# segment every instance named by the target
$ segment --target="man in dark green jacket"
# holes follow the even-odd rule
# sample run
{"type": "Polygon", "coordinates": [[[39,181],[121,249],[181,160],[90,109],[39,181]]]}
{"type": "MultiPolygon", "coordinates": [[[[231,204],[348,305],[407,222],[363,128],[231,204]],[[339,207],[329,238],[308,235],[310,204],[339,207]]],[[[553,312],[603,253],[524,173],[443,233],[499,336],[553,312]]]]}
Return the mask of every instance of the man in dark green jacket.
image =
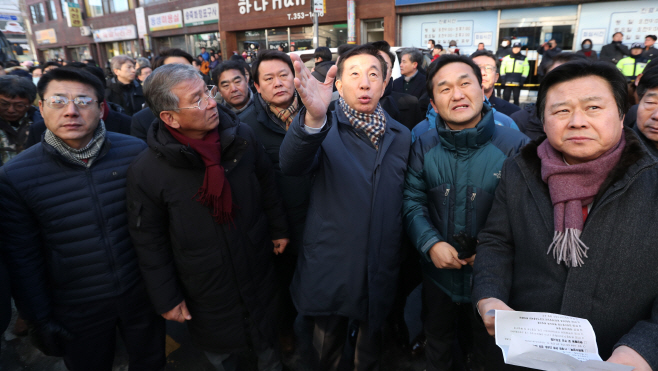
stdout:
{"type": "Polygon", "coordinates": [[[424,329],[426,337],[427,370],[450,370],[453,363],[452,346],[455,335],[467,333],[470,327],[474,344],[463,344],[462,349],[474,352],[472,370],[481,370],[484,366],[484,351],[488,336],[483,324],[478,321],[469,305],[460,305],[470,302],[470,286],[477,234],[484,224],[493,200],[493,194],[501,175],[500,171],[506,158],[516,153],[529,139],[516,130],[494,124],[493,109],[484,101],[480,68],[466,56],[444,55],[429,70],[427,88],[433,108],[438,112],[436,129],[419,136],[411,151],[405,185],[403,214],[406,230],[422,257],[424,280],[424,329]],[[459,322],[460,331],[456,331],[455,322],[459,322]],[[466,323],[457,319],[467,317],[466,323]]]}

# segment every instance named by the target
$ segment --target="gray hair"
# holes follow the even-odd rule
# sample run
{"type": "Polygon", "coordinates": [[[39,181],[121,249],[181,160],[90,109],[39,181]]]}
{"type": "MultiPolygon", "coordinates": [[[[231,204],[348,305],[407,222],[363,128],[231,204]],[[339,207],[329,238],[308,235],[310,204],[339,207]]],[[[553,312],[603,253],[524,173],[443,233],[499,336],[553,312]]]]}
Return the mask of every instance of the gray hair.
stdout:
{"type": "Polygon", "coordinates": [[[147,58],[141,57],[135,59],[137,64],[139,64],[140,68],[146,67],[151,68],[151,66],[150,62],[147,58]]]}
{"type": "Polygon", "coordinates": [[[122,65],[128,62],[132,62],[134,66],[135,62],[134,59],[128,56],[124,55],[120,55],[113,57],[110,61],[112,70],[119,69],[121,69],[122,65]]]}
{"type": "Polygon", "coordinates": [[[143,87],[144,96],[149,107],[156,117],[160,118],[160,113],[164,111],[171,110],[178,111],[179,97],[171,91],[174,87],[185,81],[190,80],[202,79],[198,71],[192,65],[176,64],[168,64],[157,68],[153,71],[145,81],[143,87]]]}
{"type": "Polygon", "coordinates": [[[421,66],[423,61],[423,57],[421,52],[417,49],[413,48],[404,48],[400,53],[400,58],[401,58],[405,55],[409,55],[410,62],[412,63],[416,62],[419,69],[421,66]]]}

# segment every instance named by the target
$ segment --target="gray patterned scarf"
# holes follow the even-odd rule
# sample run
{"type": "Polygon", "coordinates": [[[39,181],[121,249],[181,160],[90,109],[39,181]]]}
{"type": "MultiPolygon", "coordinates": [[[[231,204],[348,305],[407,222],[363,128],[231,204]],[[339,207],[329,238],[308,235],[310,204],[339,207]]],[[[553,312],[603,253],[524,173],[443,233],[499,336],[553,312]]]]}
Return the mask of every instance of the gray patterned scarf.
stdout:
{"type": "Polygon", "coordinates": [[[90,167],[99,153],[104,143],[106,135],[106,130],[103,120],[101,119],[94,133],[92,140],[84,147],[80,149],[75,149],[69,146],[61,139],[48,129],[46,132],[44,138],[45,142],[50,145],[69,161],[75,164],[81,165],[85,167],[90,167]],[[82,160],[87,160],[86,162],[82,160]]]}
{"type": "Polygon", "coordinates": [[[385,132],[386,124],[386,118],[383,110],[380,104],[377,105],[374,113],[368,114],[359,112],[349,107],[341,96],[338,103],[341,108],[354,128],[365,132],[375,148],[375,149],[379,150],[379,143],[385,132]]]}

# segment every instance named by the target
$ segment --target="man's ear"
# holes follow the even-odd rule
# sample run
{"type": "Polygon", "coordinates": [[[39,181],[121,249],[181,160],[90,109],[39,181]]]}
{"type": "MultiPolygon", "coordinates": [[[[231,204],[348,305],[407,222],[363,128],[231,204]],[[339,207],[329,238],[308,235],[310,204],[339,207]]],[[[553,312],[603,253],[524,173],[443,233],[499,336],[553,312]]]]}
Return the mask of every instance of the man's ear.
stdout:
{"type": "Polygon", "coordinates": [[[41,98],[38,102],[38,105],[39,111],[42,117],[46,117],[45,116],[43,112],[43,104],[44,102],[41,98]]]}
{"type": "Polygon", "coordinates": [[[496,81],[498,81],[500,76],[499,73],[495,73],[495,75],[494,84],[498,82],[496,81]]]}
{"type": "Polygon", "coordinates": [[[418,62],[414,62],[413,64],[414,68],[413,66],[414,69],[418,69],[418,62]]]}
{"type": "Polygon", "coordinates": [[[168,126],[172,128],[176,129],[180,128],[180,125],[173,114],[172,111],[162,111],[160,114],[160,119],[168,126]]]}
{"type": "Polygon", "coordinates": [[[430,99],[430,102],[432,107],[434,111],[434,112],[438,114],[438,110],[433,100],[434,99],[430,99]]]}
{"type": "Polygon", "coordinates": [[[259,93],[260,95],[261,91],[260,87],[258,83],[254,81],[254,85],[256,88],[258,93],[259,93]]]}
{"type": "Polygon", "coordinates": [[[340,96],[344,98],[343,91],[342,81],[340,80],[336,80],[335,83],[336,88],[339,93],[340,96]]]}

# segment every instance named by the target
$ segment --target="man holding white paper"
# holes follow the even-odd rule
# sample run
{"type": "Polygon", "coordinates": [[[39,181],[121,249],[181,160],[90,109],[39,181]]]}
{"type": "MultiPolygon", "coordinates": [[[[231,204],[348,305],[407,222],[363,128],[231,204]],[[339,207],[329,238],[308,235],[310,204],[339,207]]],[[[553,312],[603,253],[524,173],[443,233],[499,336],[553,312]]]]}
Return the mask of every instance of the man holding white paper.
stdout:
{"type": "MultiPolygon", "coordinates": [[[[486,314],[492,309],[555,313],[587,319],[594,329],[601,359],[611,362],[633,366],[637,371],[658,370],[658,284],[658,251],[655,247],[658,231],[651,223],[658,219],[658,209],[652,203],[658,196],[658,163],[630,130],[623,128],[623,115],[627,111],[625,79],[606,63],[571,62],[560,66],[546,75],[538,94],[538,111],[547,136],[529,144],[519,154],[505,163],[487,224],[480,234],[474,269],[473,300],[491,335],[495,333],[495,318],[486,314]]],[[[503,363],[502,352],[497,348],[489,350],[487,366],[492,370],[519,369],[503,363]]]]}

